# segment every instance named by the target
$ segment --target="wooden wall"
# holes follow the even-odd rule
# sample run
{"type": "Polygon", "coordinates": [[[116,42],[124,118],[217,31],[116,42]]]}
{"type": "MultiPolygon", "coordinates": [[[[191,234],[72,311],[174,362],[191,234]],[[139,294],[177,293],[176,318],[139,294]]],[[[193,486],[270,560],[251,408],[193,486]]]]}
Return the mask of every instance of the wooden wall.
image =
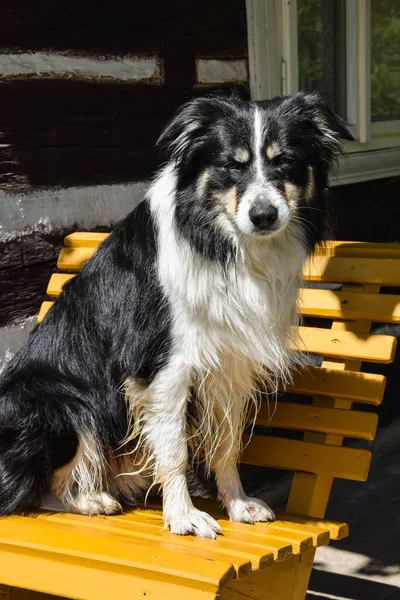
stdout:
{"type": "Polygon", "coordinates": [[[71,64],[83,57],[117,58],[121,63],[125,57],[160,57],[161,77],[149,81],[137,80],[126,82],[117,68],[111,66],[108,78],[84,75],[60,77],[56,67],[47,77],[24,74],[23,60],[15,60],[15,71],[12,77],[4,76],[0,83],[0,128],[3,146],[0,150],[0,186],[4,189],[35,186],[97,185],[103,183],[141,180],[148,177],[157,165],[158,155],[153,146],[161,128],[177,106],[194,93],[203,93],[204,89],[196,85],[196,62],[199,57],[224,59],[245,58],[247,53],[244,0],[113,0],[67,0],[2,0],[0,8],[0,43],[4,53],[34,53],[38,56],[50,52],[54,57],[67,54],[71,64]]]}
{"type": "Polygon", "coordinates": [[[135,183],[147,180],[158,166],[160,158],[154,144],[162,128],[178,105],[194,95],[207,93],[212,89],[235,89],[248,98],[245,0],[231,0],[2,0],[0,7],[0,226],[0,327],[15,322],[35,313],[39,305],[63,235],[77,227],[104,230],[130,210],[140,198],[135,183]],[[61,220],[60,213],[70,215],[61,220]]]}

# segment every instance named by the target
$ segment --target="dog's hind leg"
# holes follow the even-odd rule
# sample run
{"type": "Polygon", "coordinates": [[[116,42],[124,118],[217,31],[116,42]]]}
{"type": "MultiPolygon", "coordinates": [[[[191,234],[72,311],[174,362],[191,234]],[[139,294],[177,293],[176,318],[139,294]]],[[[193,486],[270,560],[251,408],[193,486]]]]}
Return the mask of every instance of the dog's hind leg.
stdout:
{"type": "Polygon", "coordinates": [[[94,434],[89,432],[80,435],[77,451],[71,462],[56,471],[53,476],[52,485],[52,491],[61,502],[70,510],[88,515],[105,514],[114,514],[122,511],[121,504],[107,491],[107,466],[103,451],[94,434]]]}

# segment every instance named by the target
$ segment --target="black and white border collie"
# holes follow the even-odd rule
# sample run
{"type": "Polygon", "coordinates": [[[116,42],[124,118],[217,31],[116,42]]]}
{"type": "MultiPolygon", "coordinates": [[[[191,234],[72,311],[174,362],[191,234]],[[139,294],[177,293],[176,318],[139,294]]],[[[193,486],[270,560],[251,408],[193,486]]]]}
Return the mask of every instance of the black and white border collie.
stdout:
{"type": "Polygon", "coordinates": [[[296,300],[302,263],[323,236],[328,173],[340,148],[339,138],[353,139],[347,128],[317,95],[301,93],[268,101],[250,102],[224,97],[197,98],[182,107],[158,139],[169,159],[156,176],[143,201],[116,228],[85,265],[80,274],[65,286],[60,298],[4,372],[0,390],[0,514],[22,513],[39,504],[50,491],[71,510],[90,515],[116,513],[155,487],[162,488],[164,520],[172,533],[214,537],[221,530],[215,520],[194,507],[188,492],[186,473],[189,462],[202,461],[208,473],[214,472],[220,498],[233,521],[249,522],[273,520],[273,512],[265,503],[244,494],[237,468],[243,429],[257,401],[254,379],[262,375],[273,389],[288,379],[299,358],[293,350],[293,324],[297,323],[296,300]]]}

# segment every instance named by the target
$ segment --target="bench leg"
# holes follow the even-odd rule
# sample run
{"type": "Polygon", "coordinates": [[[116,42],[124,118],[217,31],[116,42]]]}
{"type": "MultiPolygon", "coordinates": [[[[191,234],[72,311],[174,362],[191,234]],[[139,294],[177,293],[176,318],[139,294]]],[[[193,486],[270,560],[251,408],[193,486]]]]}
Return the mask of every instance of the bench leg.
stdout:
{"type": "Polygon", "coordinates": [[[311,549],[303,554],[293,556],[292,559],[275,563],[272,567],[252,573],[247,577],[239,580],[234,580],[228,583],[220,592],[220,600],[304,600],[306,595],[314,559],[315,549],[311,549]]]}

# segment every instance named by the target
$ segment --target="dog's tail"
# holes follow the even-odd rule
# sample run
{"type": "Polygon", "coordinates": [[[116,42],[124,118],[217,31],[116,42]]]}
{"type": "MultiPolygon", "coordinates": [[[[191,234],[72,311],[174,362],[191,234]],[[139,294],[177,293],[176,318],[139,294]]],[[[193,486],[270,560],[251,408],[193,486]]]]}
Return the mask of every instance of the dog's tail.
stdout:
{"type": "Polygon", "coordinates": [[[0,515],[18,514],[25,513],[31,508],[40,505],[44,495],[50,491],[53,471],[69,462],[74,456],[78,446],[80,422],[84,420],[85,409],[82,405],[82,390],[76,389],[71,382],[58,373],[33,365],[32,368],[14,369],[10,365],[0,386],[0,515]]]}

